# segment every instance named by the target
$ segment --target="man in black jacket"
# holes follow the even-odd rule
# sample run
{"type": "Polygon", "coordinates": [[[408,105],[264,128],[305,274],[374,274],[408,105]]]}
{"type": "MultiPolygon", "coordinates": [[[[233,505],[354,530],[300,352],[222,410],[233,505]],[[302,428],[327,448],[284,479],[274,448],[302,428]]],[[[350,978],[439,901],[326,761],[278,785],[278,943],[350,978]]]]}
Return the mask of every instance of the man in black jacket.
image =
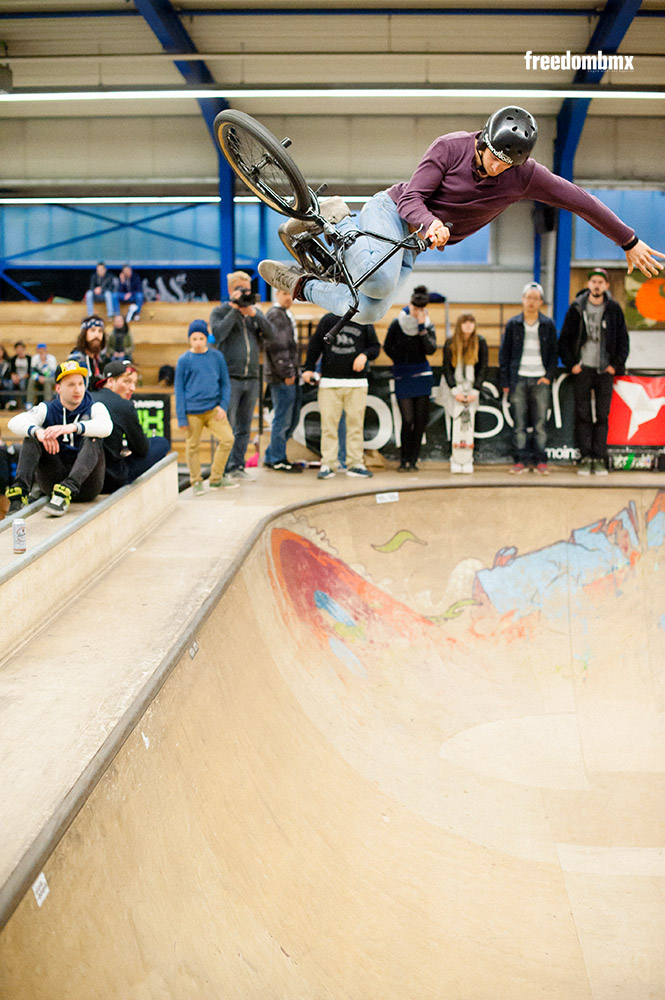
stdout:
{"type": "Polygon", "coordinates": [[[546,425],[548,409],[551,403],[551,384],[556,374],[557,364],[557,334],[554,322],[540,311],[543,304],[543,288],[538,282],[528,282],[522,292],[523,312],[509,319],[500,345],[499,362],[501,379],[504,395],[510,393],[510,404],[514,422],[515,462],[510,471],[517,474],[527,471],[530,451],[527,445],[527,427],[532,424],[536,469],[540,474],[548,474],[546,447],[547,438],[546,425]]]}
{"type": "Polygon", "coordinates": [[[111,416],[113,427],[112,433],[103,442],[106,461],[106,471],[102,493],[110,493],[133,481],[168,454],[170,446],[166,438],[157,436],[148,438],[141,427],[135,406],[131,400],[132,374],[137,371],[127,360],[110,362],[104,367],[104,386],[92,394],[94,399],[103,403],[111,416]]]}
{"type": "Polygon", "coordinates": [[[227,416],[234,434],[234,443],[226,465],[225,474],[233,478],[248,480],[252,478],[245,470],[245,457],[250,437],[252,416],[259,396],[259,359],[261,339],[270,339],[272,329],[266,318],[256,306],[250,277],[246,272],[236,271],[227,276],[229,300],[212,310],[210,317],[210,326],[217,347],[222,353],[226,361],[231,381],[231,398],[227,416]]]}
{"type": "Polygon", "coordinates": [[[265,453],[264,464],[268,468],[289,473],[302,472],[302,466],[288,462],[286,446],[298,423],[301,404],[301,387],[299,383],[300,365],[300,352],[296,322],[291,310],[293,300],[288,292],[278,290],[275,294],[276,304],[267,311],[266,318],[271,326],[273,335],[265,349],[265,377],[270,389],[273,405],[273,412],[270,443],[265,453]]]}
{"type": "Polygon", "coordinates": [[[575,425],[577,442],[581,455],[577,470],[579,475],[607,475],[607,430],[615,375],[624,374],[629,350],[629,338],[624,316],[620,306],[609,295],[609,273],[603,268],[595,268],[589,272],[587,288],[578,294],[566,314],[559,339],[559,355],[564,366],[572,374],[575,403],[575,425]],[[592,418],[591,398],[592,390],[595,398],[595,422],[592,418]]]}

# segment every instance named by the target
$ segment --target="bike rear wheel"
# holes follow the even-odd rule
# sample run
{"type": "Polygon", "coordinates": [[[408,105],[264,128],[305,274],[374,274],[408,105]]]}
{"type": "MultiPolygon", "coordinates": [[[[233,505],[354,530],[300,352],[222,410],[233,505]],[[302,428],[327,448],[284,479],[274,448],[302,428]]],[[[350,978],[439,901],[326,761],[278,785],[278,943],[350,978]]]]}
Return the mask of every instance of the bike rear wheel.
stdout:
{"type": "Polygon", "coordinates": [[[250,116],[242,112],[229,110],[221,112],[215,117],[214,130],[220,149],[233,170],[256,196],[271,208],[284,215],[300,219],[308,218],[314,204],[312,194],[302,174],[279,140],[267,129],[250,116]]]}

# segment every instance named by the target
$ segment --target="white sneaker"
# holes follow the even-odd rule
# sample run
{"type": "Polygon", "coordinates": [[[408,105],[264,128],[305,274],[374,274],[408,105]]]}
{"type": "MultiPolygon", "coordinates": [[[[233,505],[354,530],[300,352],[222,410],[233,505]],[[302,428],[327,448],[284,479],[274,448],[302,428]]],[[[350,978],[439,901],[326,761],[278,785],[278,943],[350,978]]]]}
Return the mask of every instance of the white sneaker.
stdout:
{"type": "Polygon", "coordinates": [[[373,473],[370,470],[363,466],[354,466],[347,469],[346,475],[350,477],[363,478],[369,478],[373,477],[373,473]]]}
{"type": "MultiPolygon", "coordinates": [[[[339,195],[320,200],[318,213],[328,222],[334,225],[351,214],[349,207],[339,195]]],[[[314,221],[309,222],[292,218],[279,226],[279,232],[291,237],[303,232],[318,233],[322,231],[320,226],[314,221]]]]}
{"type": "Polygon", "coordinates": [[[461,473],[464,470],[461,464],[450,460],[450,472],[453,474],[461,473]]]}
{"type": "Polygon", "coordinates": [[[332,478],[335,476],[335,471],[326,465],[322,465],[316,479],[322,480],[332,478]]]}
{"type": "Polygon", "coordinates": [[[461,471],[466,474],[472,474],[474,470],[474,468],[473,463],[467,463],[463,465],[462,466],[461,471]]]}

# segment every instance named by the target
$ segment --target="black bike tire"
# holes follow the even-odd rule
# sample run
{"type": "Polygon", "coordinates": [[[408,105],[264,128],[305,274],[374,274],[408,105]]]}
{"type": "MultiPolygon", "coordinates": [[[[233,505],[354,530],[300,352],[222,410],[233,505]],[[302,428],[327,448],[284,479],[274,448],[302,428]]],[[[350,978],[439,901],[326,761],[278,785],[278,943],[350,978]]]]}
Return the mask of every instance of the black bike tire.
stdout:
{"type": "Polygon", "coordinates": [[[249,189],[263,202],[280,214],[299,219],[308,218],[313,206],[312,194],[301,172],[282,144],[270,131],[249,115],[241,111],[225,110],[217,115],[214,122],[214,131],[220,150],[231,167],[249,189]],[[245,133],[262,148],[263,153],[269,155],[283,175],[290,190],[283,193],[273,190],[266,181],[261,180],[261,168],[253,175],[248,174],[247,167],[238,156],[237,149],[231,141],[231,135],[245,133]]]}

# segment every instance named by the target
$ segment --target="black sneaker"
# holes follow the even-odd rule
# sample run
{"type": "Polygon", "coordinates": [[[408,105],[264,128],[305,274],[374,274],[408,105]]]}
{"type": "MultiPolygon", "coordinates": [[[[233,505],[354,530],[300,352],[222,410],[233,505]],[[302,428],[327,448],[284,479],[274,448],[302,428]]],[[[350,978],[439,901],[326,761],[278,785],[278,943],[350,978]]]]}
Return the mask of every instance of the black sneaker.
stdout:
{"type": "Polygon", "coordinates": [[[10,515],[21,511],[29,502],[28,497],[20,486],[11,486],[6,488],[5,493],[10,502],[8,513],[10,515]]]}
{"type": "Polygon", "coordinates": [[[69,488],[61,484],[55,484],[51,498],[44,508],[46,512],[49,516],[63,516],[67,511],[70,505],[72,497],[72,493],[69,488]]]}

